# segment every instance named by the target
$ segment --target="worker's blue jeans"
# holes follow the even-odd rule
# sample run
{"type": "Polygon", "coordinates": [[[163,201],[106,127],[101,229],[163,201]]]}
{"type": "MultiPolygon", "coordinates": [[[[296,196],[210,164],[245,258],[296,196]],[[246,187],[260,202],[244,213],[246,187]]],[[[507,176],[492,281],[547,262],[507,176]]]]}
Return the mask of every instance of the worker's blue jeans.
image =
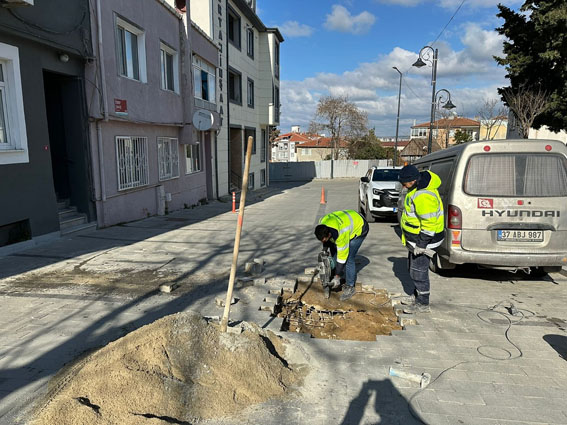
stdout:
{"type": "Polygon", "coordinates": [[[408,261],[409,273],[414,285],[414,293],[416,297],[416,302],[425,305],[429,305],[430,291],[430,281],[428,276],[430,259],[424,254],[415,256],[412,252],[408,252],[408,261]]]}
{"type": "Polygon", "coordinates": [[[344,270],[346,283],[347,286],[354,286],[356,282],[357,276],[355,260],[355,257],[361,245],[366,237],[366,235],[356,237],[350,240],[349,247],[349,254],[345,266],[344,270]]]}

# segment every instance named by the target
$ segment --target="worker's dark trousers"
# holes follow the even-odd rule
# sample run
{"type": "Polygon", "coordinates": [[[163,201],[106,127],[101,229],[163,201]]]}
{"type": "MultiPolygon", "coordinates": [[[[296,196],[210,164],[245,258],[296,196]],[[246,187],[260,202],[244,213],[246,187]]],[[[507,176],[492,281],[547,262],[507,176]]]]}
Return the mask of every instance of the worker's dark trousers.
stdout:
{"type": "Polygon", "coordinates": [[[408,254],[408,261],[410,277],[413,281],[415,288],[414,293],[416,297],[416,302],[420,304],[427,305],[429,304],[430,288],[430,282],[428,274],[429,270],[429,264],[430,260],[429,257],[424,254],[417,256],[410,252],[408,254]]]}

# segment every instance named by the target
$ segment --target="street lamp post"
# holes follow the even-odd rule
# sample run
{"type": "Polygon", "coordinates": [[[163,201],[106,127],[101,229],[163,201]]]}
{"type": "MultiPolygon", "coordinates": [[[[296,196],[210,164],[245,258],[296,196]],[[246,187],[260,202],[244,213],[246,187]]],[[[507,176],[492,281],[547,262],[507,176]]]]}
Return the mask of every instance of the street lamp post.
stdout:
{"type": "Polygon", "coordinates": [[[418,60],[412,65],[419,68],[427,65],[424,61],[430,62],[432,65],[432,77],[431,81],[432,87],[432,93],[431,110],[427,154],[431,153],[432,147],[432,132],[434,119],[435,107],[436,83],[437,64],[438,58],[438,50],[430,46],[424,46],[420,51],[418,60]],[[430,50],[434,58],[430,59],[430,50]]]}
{"type": "MultiPolygon", "coordinates": [[[[456,108],[456,106],[452,103],[451,99],[451,95],[449,91],[445,89],[440,89],[435,93],[434,100],[434,106],[435,104],[438,111],[440,105],[443,105],[442,108],[449,110],[456,108]]],[[[448,133],[448,126],[446,130],[448,133]]],[[[445,147],[447,147],[447,143],[446,145],[445,147]]],[[[435,115],[435,110],[434,113],[435,115]]],[[[431,133],[431,128],[430,131],[431,133]]],[[[430,140],[431,142],[431,137],[430,140]]]]}
{"type": "Polygon", "coordinates": [[[394,69],[400,74],[399,83],[398,104],[397,113],[396,134],[395,136],[394,155],[393,162],[394,168],[397,164],[397,160],[398,142],[399,125],[400,113],[401,88],[402,86],[402,73],[398,68],[394,66],[393,69],[394,69]]]}

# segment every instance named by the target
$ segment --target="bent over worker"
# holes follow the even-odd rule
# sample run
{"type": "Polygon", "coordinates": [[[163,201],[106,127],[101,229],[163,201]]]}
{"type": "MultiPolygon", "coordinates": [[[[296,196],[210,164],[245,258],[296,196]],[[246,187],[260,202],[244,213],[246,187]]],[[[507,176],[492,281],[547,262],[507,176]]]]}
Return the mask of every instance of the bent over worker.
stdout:
{"type": "Polygon", "coordinates": [[[349,299],[355,294],[355,286],[357,275],[355,261],[355,256],[368,233],[369,229],[368,223],[360,214],[353,210],[346,210],[342,211],[336,211],[326,215],[320,219],[320,224],[315,227],[315,235],[317,239],[323,242],[323,246],[330,249],[331,255],[336,256],[336,263],[335,276],[333,279],[333,288],[340,287],[340,276],[345,272],[346,285],[340,298],[341,301],[349,299]]]}
{"type": "Polygon", "coordinates": [[[430,291],[429,268],[430,257],[426,253],[430,255],[439,247],[444,238],[444,220],[443,205],[438,190],[441,184],[441,180],[438,175],[430,171],[420,172],[414,165],[408,165],[400,169],[399,180],[408,191],[404,201],[404,206],[401,219],[402,241],[408,249],[408,263],[410,276],[414,284],[414,293],[400,301],[409,306],[403,310],[408,313],[429,312],[430,291]]]}

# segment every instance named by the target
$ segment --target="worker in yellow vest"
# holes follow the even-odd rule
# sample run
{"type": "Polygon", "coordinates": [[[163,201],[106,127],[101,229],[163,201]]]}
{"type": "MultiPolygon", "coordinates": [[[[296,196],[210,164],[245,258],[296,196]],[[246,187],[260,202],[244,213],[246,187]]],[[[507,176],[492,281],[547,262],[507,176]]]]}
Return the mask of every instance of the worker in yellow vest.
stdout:
{"type": "Polygon", "coordinates": [[[429,267],[430,257],[436,248],[440,246],[444,238],[444,218],[443,205],[438,190],[441,184],[441,180],[438,175],[430,171],[420,172],[414,165],[407,165],[400,170],[399,181],[408,191],[404,201],[404,206],[400,225],[402,230],[402,241],[408,249],[408,261],[410,276],[414,284],[414,293],[402,299],[401,303],[408,306],[403,311],[407,313],[424,313],[430,311],[429,303],[430,293],[429,267]]]}
{"type": "MultiPolygon", "coordinates": [[[[342,211],[336,211],[326,215],[320,219],[320,224],[315,227],[315,237],[322,242],[324,247],[330,249],[330,253],[336,258],[336,262],[335,275],[332,281],[332,287],[336,288],[340,287],[340,278],[344,270],[346,285],[340,297],[341,302],[350,299],[355,293],[355,286],[357,275],[355,261],[355,257],[362,243],[368,234],[369,226],[366,220],[357,212],[353,210],[346,210],[342,211]]],[[[325,287],[325,296],[328,297],[329,287],[325,287]]]]}

